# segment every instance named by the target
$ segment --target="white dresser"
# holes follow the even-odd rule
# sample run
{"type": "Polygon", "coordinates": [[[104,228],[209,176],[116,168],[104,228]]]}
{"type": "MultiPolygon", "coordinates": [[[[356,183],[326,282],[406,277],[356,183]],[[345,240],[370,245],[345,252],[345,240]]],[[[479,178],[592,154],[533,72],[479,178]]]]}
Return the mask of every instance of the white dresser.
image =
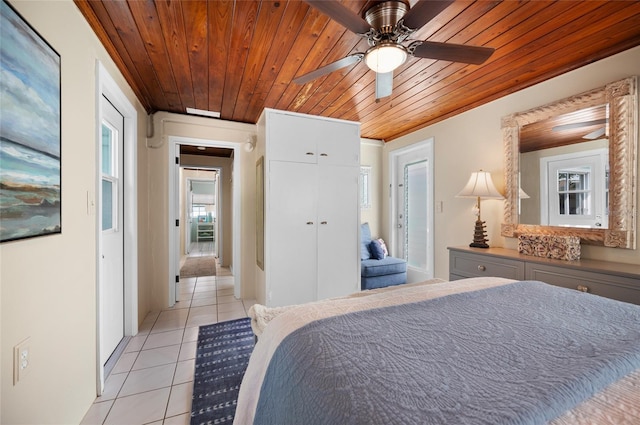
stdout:
{"type": "Polygon", "coordinates": [[[628,264],[586,259],[574,261],[566,261],[542,258],[520,254],[515,250],[500,248],[491,248],[487,249],[463,247],[449,247],[449,280],[455,280],[469,277],[492,276],[508,278],[519,280],[536,280],[559,286],[596,294],[606,297],[636,304],[640,304],[640,265],[628,264]]]}
{"type": "Polygon", "coordinates": [[[266,109],[258,124],[258,144],[264,148],[264,277],[266,304],[270,306],[290,305],[349,294],[357,291],[360,278],[359,243],[359,200],[358,181],[359,177],[360,127],[357,123],[266,109]]]}

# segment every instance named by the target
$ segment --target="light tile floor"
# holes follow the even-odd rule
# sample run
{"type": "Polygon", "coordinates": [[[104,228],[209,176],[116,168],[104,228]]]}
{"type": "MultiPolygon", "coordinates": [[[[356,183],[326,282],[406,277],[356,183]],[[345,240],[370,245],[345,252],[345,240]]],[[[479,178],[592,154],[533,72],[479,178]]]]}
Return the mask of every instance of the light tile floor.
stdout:
{"type": "Polygon", "coordinates": [[[239,300],[233,297],[234,279],[227,269],[218,267],[216,276],[181,279],[179,300],[174,307],[158,312],[149,313],[141,325],[138,334],[132,338],[106,381],[103,394],[97,398],[83,419],[82,424],[90,425],[140,425],[144,424],[161,425],[189,425],[190,417],[198,326],[245,317],[249,308],[256,302],[252,300],[239,300]]]}

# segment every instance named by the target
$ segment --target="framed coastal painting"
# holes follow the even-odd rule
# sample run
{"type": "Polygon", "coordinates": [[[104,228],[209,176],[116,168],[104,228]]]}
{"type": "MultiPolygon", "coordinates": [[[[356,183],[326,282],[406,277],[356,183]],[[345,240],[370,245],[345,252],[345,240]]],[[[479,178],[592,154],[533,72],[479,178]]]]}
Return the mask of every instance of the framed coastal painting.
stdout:
{"type": "Polygon", "coordinates": [[[61,84],[60,55],[4,0],[0,0],[0,75],[0,196],[0,242],[4,242],[57,233],[61,233],[61,84]]]}

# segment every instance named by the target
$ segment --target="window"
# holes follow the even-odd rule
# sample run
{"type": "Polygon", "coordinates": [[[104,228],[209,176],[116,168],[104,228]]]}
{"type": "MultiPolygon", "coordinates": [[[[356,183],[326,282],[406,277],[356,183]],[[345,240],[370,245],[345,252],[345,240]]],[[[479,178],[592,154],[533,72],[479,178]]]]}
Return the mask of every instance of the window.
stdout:
{"type": "Polygon", "coordinates": [[[371,208],[370,180],[371,176],[371,166],[362,166],[360,173],[360,207],[364,209],[371,208]]]}
{"type": "Polygon", "coordinates": [[[207,211],[205,205],[201,205],[195,204],[193,205],[192,206],[192,219],[199,223],[203,222],[207,222],[211,221],[208,217],[207,211]]]}
{"type": "Polygon", "coordinates": [[[576,170],[558,170],[557,175],[559,202],[558,208],[560,215],[578,215],[587,216],[591,214],[592,208],[592,191],[590,183],[591,178],[594,171],[589,167],[584,167],[576,170]]]}
{"type": "Polygon", "coordinates": [[[102,143],[101,141],[102,150],[101,154],[102,158],[101,170],[102,174],[102,231],[116,230],[118,225],[117,220],[118,180],[116,167],[115,167],[117,155],[117,140],[118,134],[116,129],[103,121],[102,128],[102,143]]]}
{"type": "Polygon", "coordinates": [[[428,226],[428,202],[427,198],[428,188],[427,189],[428,179],[427,160],[417,162],[404,164],[404,180],[403,184],[405,205],[404,206],[405,221],[404,232],[404,257],[407,261],[408,265],[420,269],[427,269],[427,238],[422,236],[427,234],[428,226]]]}

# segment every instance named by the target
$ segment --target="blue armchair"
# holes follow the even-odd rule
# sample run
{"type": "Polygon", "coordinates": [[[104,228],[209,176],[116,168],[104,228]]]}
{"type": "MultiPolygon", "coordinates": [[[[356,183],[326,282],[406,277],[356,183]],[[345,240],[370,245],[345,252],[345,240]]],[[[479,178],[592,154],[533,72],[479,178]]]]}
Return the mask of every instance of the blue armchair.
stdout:
{"type": "Polygon", "coordinates": [[[385,256],[377,240],[372,240],[368,223],[361,224],[361,290],[372,289],[407,283],[407,265],[405,260],[389,256],[385,256]]]}

